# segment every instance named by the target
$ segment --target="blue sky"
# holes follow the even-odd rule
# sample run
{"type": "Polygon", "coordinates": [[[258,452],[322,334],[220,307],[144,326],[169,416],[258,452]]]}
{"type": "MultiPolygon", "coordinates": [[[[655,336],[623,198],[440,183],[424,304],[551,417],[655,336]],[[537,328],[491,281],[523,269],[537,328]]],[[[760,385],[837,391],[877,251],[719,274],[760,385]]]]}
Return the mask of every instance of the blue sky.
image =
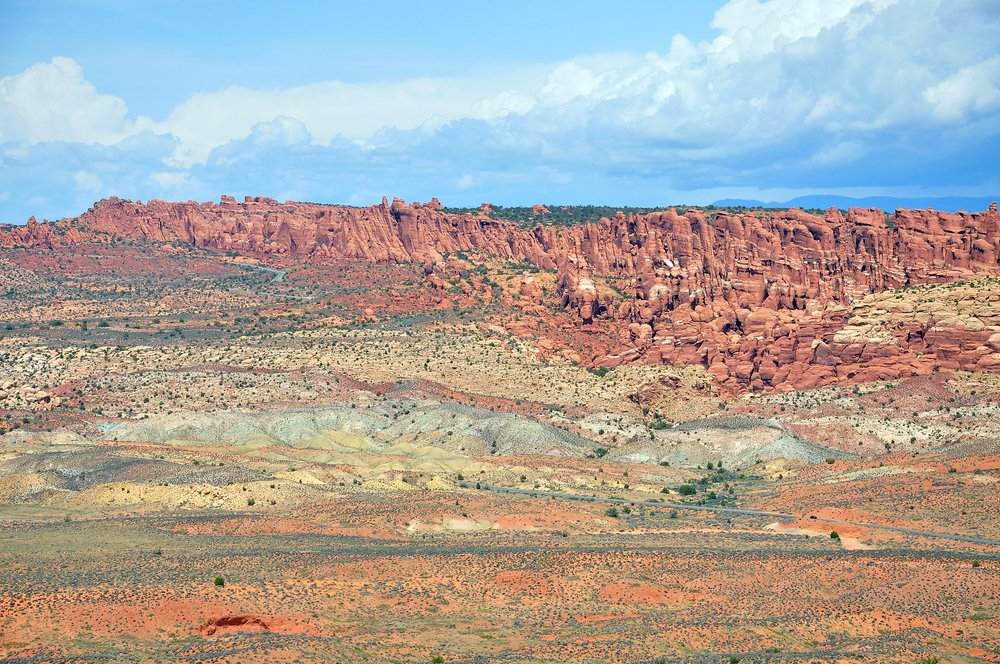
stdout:
{"type": "Polygon", "coordinates": [[[370,204],[385,194],[423,201],[437,195],[447,205],[548,202],[653,205],[709,202],[723,197],[779,200],[805,194],[925,196],[985,196],[1000,191],[1000,48],[1000,4],[994,0],[741,0],[607,3],[549,1],[488,3],[452,2],[374,2],[284,3],[53,1],[0,0],[0,221],[22,223],[29,215],[52,218],[80,213],[101,197],[217,200],[220,194],[261,194],[283,199],[370,204]]]}

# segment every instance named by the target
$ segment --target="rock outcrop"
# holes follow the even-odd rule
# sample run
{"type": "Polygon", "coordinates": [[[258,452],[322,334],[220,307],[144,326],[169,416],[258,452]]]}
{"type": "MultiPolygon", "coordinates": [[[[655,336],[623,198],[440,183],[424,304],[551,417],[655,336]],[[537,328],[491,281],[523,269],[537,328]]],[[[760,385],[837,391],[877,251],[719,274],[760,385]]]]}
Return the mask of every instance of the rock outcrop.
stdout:
{"type": "MultiPolygon", "coordinates": [[[[623,215],[571,228],[539,224],[531,228],[487,216],[493,207],[484,203],[478,213],[448,214],[436,199],[425,205],[395,199],[365,208],[278,201],[264,197],[247,197],[242,203],[227,195],[218,203],[103,200],[78,218],[6,228],[0,233],[0,247],[25,246],[51,248],[83,242],[137,241],[184,243],[214,250],[275,258],[343,259],[424,263],[431,288],[444,288],[439,271],[461,273],[464,267],[444,263],[444,255],[470,251],[490,260],[531,262],[540,269],[556,271],[562,305],[585,327],[607,321],[619,336],[620,350],[591,363],[609,367],[628,362],[704,364],[721,386],[731,389],[800,388],[837,381],[924,371],[927,366],[996,368],[1000,358],[988,342],[998,331],[992,323],[948,339],[935,336],[932,326],[915,320],[903,345],[920,346],[923,360],[915,365],[885,343],[873,343],[852,321],[851,303],[885,290],[1000,273],[1000,212],[951,213],[928,210],[898,210],[891,215],[877,209],[828,210],[822,217],[798,209],[741,213],[665,210],[643,215],[623,215]]],[[[512,304],[537,301],[536,288],[527,278],[500,300],[512,304]]]]}

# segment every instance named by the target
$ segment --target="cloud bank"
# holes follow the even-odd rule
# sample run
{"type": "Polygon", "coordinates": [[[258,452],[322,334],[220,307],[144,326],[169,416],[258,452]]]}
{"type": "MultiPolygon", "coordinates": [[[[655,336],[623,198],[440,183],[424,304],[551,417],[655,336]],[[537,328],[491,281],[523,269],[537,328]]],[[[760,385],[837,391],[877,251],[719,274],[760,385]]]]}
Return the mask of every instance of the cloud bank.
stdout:
{"type": "Polygon", "coordinates": [[[964,0],[731,0],[714,16],[715,39],[696,43],[678,33],[658,52],[643,54],[597,54],[551,65],[481,73],[474,77],[355,83],[332,81],[278,89],[230,87],[191,96],[156,120],[131,114],[125,100],[99,92],[72,58],[60,57],[0,80],[0,220],[21,222],[29,214],[76,215],[101,195],[210,199],[222,193],[257,193],[292,199],[368,203],[385,193],[425,199],[435,194],[448,204],[477,204],[480,200],[635,203],[705,202],[724,196],[782,197],[818,191],[894,194],[985,193],[1000,186],[994,157],[1000,145],[1000,58],[994,36],[1000,32],[1000,8],[993,2],[964,0]]]}

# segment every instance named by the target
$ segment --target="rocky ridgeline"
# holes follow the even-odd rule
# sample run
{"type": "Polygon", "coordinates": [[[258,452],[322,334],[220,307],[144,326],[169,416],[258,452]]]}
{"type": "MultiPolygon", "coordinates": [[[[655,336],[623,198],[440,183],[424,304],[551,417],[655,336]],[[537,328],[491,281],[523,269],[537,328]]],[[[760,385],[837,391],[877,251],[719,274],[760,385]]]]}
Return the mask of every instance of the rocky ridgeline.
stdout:
{"type": "MultiPolygon", "coordinates": [[[[741,213],[666,210],[643,215],[619,215],[576,227],[537,226],[528,228],[481,213],[448,214],[436,199],[427,204],[392,201],[365,208],[276,201],[266,197],[222,198],[220,203],[102,200],[80,217],[52,223],[30,223],[0,233],[0,246],[58,247],[81,242],[118,240],[186,243],[215,250],[275,258],[345,259],[424,263],[430,287],[441,287],[436,271],[446,253],[478,252],[500,260],[529,261],[541,268],[555,270],[561,301],[583,327],[610,320],[618,334],[618,351],[589,362],[607,367],[636,362],[704,365],[724,389],[805,388],[837,381],[889,378],[942,368],[991,369],[999,367],[995,303],[985,302],[985,317],[963,322],[960,331],[931,316],[905,318],[888,343],[883,333],[867,339],[856,326],[848,331],[852,302],[888,289],[961,280],[1000,273],[1000,216],[994,207],[985,212],[952,214],[930,210],[898,210],[891,215],[877,209],[852,209],[845,215],[833,208],[820,217],[798,209],[741,213]]],[[[526,275],[517,292],[505,294],[505,302],[516,305],[541,297],[526,275]]]]}

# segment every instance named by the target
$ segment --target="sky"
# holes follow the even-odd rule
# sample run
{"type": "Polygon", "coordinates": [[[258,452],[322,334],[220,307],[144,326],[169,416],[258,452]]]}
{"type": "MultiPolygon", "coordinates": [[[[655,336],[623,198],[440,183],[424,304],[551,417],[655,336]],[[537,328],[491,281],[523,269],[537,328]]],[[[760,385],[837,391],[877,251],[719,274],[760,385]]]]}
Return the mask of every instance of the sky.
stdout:
{"type": "Polygon", "coordinates": [[[0,0],[0,222],[79,215],[101,197],[212,201],[225,194],[367,206],[386,196],[425,201],[436,195],[447,206],[549,203],[630,205],[703,204],[722,198],[777,200],[818,193],[852,196],[988,196],[1000,191],[1000,0],[634,0],[628,3],[551,0],[480,2],[338,2],[314,3],[72,0],[0,0]]]}

